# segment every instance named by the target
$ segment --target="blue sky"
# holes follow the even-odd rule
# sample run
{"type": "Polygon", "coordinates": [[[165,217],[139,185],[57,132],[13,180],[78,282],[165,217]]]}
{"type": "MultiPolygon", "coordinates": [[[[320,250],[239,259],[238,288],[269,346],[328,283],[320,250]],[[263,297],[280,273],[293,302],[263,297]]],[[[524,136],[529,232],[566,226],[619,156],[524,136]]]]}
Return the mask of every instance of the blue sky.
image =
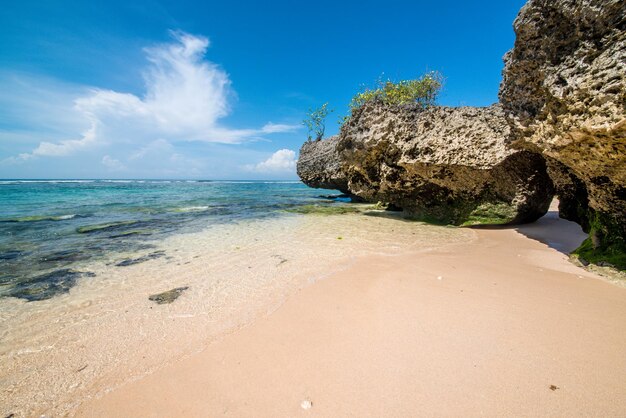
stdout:
{"type": "Polygon", "coordinates": [[[0,16],[0,178],[193,178],[216,179],[294,179],[298,148],[308,135],[300,123],[308,109],[326,102],[336,111],[327,119],[327,135],[338,132],[337,116],[345,114],[351,97],[364,85],[372,85],[380,75],[398,80],[416,77],[435,69],[445,76],[445,86],[438,103],[451,106],[484,106],[496,102],[504,53],[514,45],[513,21],[524,1],[357,1],[353,2],[239,1],[49,1],[7,0],[0,16]]]}

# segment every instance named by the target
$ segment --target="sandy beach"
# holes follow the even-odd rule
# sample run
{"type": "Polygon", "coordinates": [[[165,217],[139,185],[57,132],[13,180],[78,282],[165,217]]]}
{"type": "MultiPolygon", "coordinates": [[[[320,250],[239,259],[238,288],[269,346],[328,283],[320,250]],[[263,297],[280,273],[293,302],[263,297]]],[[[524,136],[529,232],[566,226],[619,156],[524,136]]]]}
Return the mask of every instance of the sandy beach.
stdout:
{"type": "Polygon", "coordinates": [[[402,254],[428,253],[444,246],[474,242],[475,232],[467,229],[449,228],[355,213],[337,216],[293,215],[285,214],[264,219],[252,219],[209,226],[196,232],[175,234],[167,238],[151,241],[152,248],[142,252],[112,253],[103,259],[87,261],[76,267],[95,276],[82,278],[67,292],[46,300],[31,302],[16,298],[0,298],[0,416],[65,416],[86,400],[108,392],[130,381],[137,380],[173,362],[203,350],[213,342],[272,313],[299,290],[348,268],[363,259],[376,256],[395,257],[402,254]],[[148,296],[174,288],[187,288],[174,303],[160,305],[150,300],[148,296]],[[119,266],[119,261],[139,259],[144,261],[127,266],[119,266]],[[146,259],[144,254],[161,253],[160,258],[146,259]]]}
{"type": "Polygon", "coordinates": [[[1,15],[0,128],[0,418],[197,418],[579,417],[626,418],[626,0],[527,0],[492,2],[297,2],[107,1],[24,2],[4,2],[1,15]]]}
{"type": "Polygon", "coordinates": [[[425,416],[624,416],[626,412],[626,324],[626,290],[570,263],[565,253],[576,247],[585,236],[577,225],[560,219],[553,210],[536,224],[502,229],[475,229],[477,237],[473,242],[455,244],[425,254],[373,255],[358,258],[351,266],[292,294],[279,309],[211,343],[204,351],[177,360],[151,374],[84,402],[75,413],[80,417],[251,416],[261,417],[314,416],[326,417],[425,416]]]}

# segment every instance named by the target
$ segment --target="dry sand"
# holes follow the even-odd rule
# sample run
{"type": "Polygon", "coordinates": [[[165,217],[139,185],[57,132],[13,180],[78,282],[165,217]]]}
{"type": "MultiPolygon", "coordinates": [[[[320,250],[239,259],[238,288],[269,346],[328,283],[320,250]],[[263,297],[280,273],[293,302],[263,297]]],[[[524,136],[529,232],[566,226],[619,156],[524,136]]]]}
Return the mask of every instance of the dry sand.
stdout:
{"type": "Polygon", "coordinates": [[[478,239],[470,244],[456,245],[422,255],[376,256],[360,259],[350,268],[307,287],[292,296],[277,311],[209,345],[206,350],[173,363],[137,381],[128,383],[98,398],[86,402],[78,409],[78,416],[101,417],[205,417],[222,416],[245,417],[285,417],[308,416],[331,417],[482,416],[626,416],[626,289],[609,283],[569,263],[564,252],[572,249],[585,237],[576,225],[557,219],[554,211],[535,224],[515,229],[477,229],[478,239]]]}

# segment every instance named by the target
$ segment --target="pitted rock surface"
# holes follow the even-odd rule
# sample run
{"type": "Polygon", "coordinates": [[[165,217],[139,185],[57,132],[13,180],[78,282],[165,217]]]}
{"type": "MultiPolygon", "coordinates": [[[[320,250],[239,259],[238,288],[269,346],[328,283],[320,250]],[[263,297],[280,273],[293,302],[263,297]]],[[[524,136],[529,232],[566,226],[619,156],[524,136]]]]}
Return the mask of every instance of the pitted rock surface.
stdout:
{"type": "Polygon", "coordinates": [[[626,237],[626,3],[622,0],[531,0],[523,7],[514,23],[516,38],[514,47],[505,57],[505,67],[500,92],[500,99],[512,125],[514,135],[521,145],[531,149],[538,149],[547,156],[561,202],[561,216],[579,222],[594,235],[596,240],[620,241],[622,246],[626,237]]]}
{"type": "Polygon", "coordinates": [[[347,188],[347,192],[366,201],[388,203],[418,218],[453,224],[476,223],[513,223],[533,221],[545,213],[552,197],[551,181],[548,177],[544,160],[539,154],[511,148],[511,131],[500,105],[483,108],[464,107],[460,108],[434,107],[424,110],[416,105],[389,106],[378,102],[370,102],[355,111],[342,127],[338,136],[322,141],[306,143],[301,150],[298,165],[298,173],[315,173],[318,168],[333,167],[314,176],[300,176],[305,183],[314,187],[322,187],[337,184],[347,188]]]}

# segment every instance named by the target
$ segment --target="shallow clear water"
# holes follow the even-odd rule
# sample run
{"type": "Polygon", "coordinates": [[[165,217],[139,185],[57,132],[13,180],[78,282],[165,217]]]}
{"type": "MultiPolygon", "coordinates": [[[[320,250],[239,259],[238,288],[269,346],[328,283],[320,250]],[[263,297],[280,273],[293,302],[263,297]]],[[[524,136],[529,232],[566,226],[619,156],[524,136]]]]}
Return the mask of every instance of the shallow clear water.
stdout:
{"type": "MultiPolygon", "coordinates": [[[[154,247],[154,242],[174,233],[198,231],[210,225],[285,215],[285,210],[298,206],[320,201],[320,190],[311,189],[299,182],[178,181],[124,180],[2,180],[0,184],[0,296],[15,296],[30,300],[42,300],[67,291],[74,285],[77,279],[92,272],[78,270],[80,264],[90,260],[109,258],[116,253],[128,255],[134,251],[149,250],[154,247]]],[[[164,256],[162,252],[155,251],[139,257],[119,260],[120,267],[164,256]]]]}

